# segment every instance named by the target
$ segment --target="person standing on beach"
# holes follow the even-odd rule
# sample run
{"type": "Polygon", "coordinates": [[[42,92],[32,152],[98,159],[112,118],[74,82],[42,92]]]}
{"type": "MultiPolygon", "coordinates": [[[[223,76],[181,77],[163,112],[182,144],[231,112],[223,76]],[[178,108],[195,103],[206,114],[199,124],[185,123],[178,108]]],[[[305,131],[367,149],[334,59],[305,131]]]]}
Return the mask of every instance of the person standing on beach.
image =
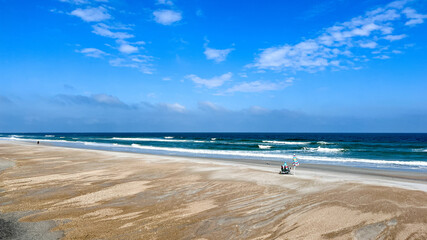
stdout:
{"type": "Polygon", "coordinates": [[[294,169],[293,168],[294,171],[294,175],[296,171],[296,166],[299,166],[299,163],[297,159],[295,153],[293,156],[293,164],[292,162],[294,169]]]}

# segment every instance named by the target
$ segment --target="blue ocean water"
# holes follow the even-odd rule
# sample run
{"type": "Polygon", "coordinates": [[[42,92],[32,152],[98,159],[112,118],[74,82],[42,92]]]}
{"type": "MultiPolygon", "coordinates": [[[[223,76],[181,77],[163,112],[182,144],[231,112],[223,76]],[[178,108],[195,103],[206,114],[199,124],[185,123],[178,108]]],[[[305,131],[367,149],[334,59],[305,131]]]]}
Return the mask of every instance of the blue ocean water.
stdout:
{"type": "Polygon", "coordinates": [[[199,157],[264,160],[291,161],[293,153],[297,156],[301,164],[305,163],[343,165],[347,166],[427,172],[427,134],[367,133],[20,133],[8,134],[0,134],[0,139],[19,141],[40,141],[60,146],[134,152],[167,155],[194,156],[199,157]]]}

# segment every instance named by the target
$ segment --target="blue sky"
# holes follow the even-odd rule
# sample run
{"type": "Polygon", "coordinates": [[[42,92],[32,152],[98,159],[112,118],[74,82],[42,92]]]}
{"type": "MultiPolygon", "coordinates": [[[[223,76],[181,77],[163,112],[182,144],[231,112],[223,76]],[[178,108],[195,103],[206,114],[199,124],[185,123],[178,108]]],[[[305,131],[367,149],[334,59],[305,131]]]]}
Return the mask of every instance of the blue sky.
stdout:
{"type": "Polygon", "coordinates": [[[0,32],[0,132],[75,131],[246,131],[317,132],[427,132],[427,49],[427,2],[419,0],[405,1],[360,0],[356,2],[343,0],[303,1],[248,1],[154,0],[136,1],[114,0],[50,0],[44,1],[0,0],[0,32]]]}

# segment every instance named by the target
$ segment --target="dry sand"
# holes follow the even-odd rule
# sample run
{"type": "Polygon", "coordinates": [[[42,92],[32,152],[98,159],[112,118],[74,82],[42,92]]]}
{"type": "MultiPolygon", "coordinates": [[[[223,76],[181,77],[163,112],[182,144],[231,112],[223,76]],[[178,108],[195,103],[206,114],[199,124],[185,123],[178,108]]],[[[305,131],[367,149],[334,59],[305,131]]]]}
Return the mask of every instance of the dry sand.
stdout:
{"type": "Polygon", "coordinates": [[[378,174],[320,172],[308,169],[299,171],[297,176],[277,175],[278,166],[266,166],[189,158],[75,149],[2,141],[0,145],[0,195],[0,226],[9,231],[6,237],[12,239],[27,239],[14,224],[25,224],[55,223],[49,232],[40,233],[33,239],[49,239],[61,237],[65,239],[427,239],[427,184],[425,176],[421,175],[398,178],[378,174]],[[20,218],[19,223],[10,220],[13,213],[20,218]]]}

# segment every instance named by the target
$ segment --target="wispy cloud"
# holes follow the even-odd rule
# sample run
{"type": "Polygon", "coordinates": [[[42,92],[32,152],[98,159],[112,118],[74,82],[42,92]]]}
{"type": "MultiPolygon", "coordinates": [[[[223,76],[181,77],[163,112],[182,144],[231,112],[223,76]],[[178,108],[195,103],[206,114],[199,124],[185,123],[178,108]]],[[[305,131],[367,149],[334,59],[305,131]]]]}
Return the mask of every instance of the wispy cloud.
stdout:
{"type": "Polygon", "coordinates": [[[109,1],[107,0],[60,0],[58,1],[68,3],[76,5],[81,5],[90,4],[94,2],[106,3],[109,1]]]}
{"type": "Polygon", "coordinates": [[[153,12],[154,18],[155,21],[160,24],[165,25],[170,25],[181,20],[182,19],[182,15],[180,12],[171,10],[157,10],[153,12]]]}
{"type": "Polygon", "coordinates": [[[160,103],[159,106],[163,107],[168,110],[174,112],[182,113],[186,111],[186,110],[185,106],[182,105],[178,103],[168,104],[170,103],[160,103]]]}
{"type": "Polygon", "coordinates": [[[117,67],[124,67],[133,68],[137,69],[146,74],[152,74],[153,72],[150,62],[152,61],[152,57],[143,55],[137,55],[130,58],[120,58],[120,57],[109,60],[109,64],[112,66],[117,67]]]}
{"type": "Polygon", "coordinates": [[[90,2],[87,0],[59,0],[60,2],[64,2],[72,4],[80,5],[81,4],[87,4],[90,2]]]}
{"type": "Polygon", "coordinates": [[[207,101],[200,101],[202,102],[198,102],[198,107],[200,110],[209,111],[225,111],[227,110],[223,107],[214,103],[207,101]]]}
{"type": "Polygon", "coordinates": [[[207,59],[212,60],[213,60],[218,63],[226,60],[226,58],[230,52],[234,50],[233,48],[225,49],[215,49],[207,47],[206,46],[204,53],[205,54],[207,59]]]}
{"type": "Polygon", "coordinates": [[[390,59],[390,56],[386,55],[379,55],[381,56],[376,56],[373,58],[380,59],[390,59]]]}
{"type": "Polygon", "coordinates": [[[97,48],[86,48],[76,51],[89,57],[102,58],[102,57],[106,58],[111,66],[116,67],[125,67],[137,69],[143,73],[150,74],[154,71],[151,63],[154,59],[151,57],[141,53],[145,48],[141,46],[146,44],[144,41],[129,41],[130,38],[135,38],[135,36],[129,32],[133,30],[133,24],[123,24],[110,14],[119,11],[115,8],[110,6],[108,0],[61,0],[62,2],[66,2],[73,5],[87,5],[86,9],[82,7],[73,10],[70,15],[76,16],[87,22],[96,23],[92,25],[92,33],[102,37],[114,39],[115,43],[105,43],[104,45],[111,46],[110,51],[105,52],[97,48]],[[115,48],[116,52],[113,51],[115,48]]]}
{"type": "Polygon", "coordinates": [[[411,26],[423,23],[425,18],[427,18],[427,15],[425,14],[420,14],[416,12],[417,11],[413,9],[408,7],[403,10],[403,12],[409,20],[409,21],[406,22],[405,25],[411,26]]]}
{"type": "Polygon", "coordinates": [[[289,82],[288,80],[278,82],[262,81],[243,82],[236,85],[226,90],[225,93],[244,92],[248,93],[253,92],[258,92],[271,91],[280,90],[286,87],[291,85],[293,79],[292,78],[289,82]]]}
{"type": "Polygon", "coordinates": [[[75,104],[78,105],[96,105],[110,107],[129,108],[129,106],[114,96],[106,94],[94,94],[89,96],[79,95],[73,95],[59,94],[61,95],[57,95],[53,98],[53,102],[65,105],[75,104]]]}
{"type": "Polygon", "coordinates": [[[360,47],[364,48],[368,48],[372,49],[377,47],[378,44],[376,42],[372,41],[367,41],[365,42],[361,42],[359,43],[360,47]]]}
{"type": "Polygon", "coordinates": [[[104,56],[109,55],[103,51],[95,48],[85,48],[81,50],[77,50],[77,52],[79,52],[89,57],[100,58],[104,56]]]}
{"type": "Polygon", "coordinates": [[[111,38],[118,39],[123,39],[132,38],[135,36],[126,32],[113,32],[109,29],[112,29],[112,27],[107,25],[103,23],[98,23],[100,24],[93,25],[93,30],[92,32],[98,35],[111,38]]]}
{"type": "Polygon", "coordinates": [[[230,81],[232,75],[231,71],[220,76],[216,76],[212,78],[208,79],[205,79],[201,78],[196,75],[192,74],[186,76],[185,78],[192,80],[195,83],[199,86],[203,86],[209,88],[213,88],[221,86],[227,81],[230,81]]]}
{"type": "Polygon", "coordinates": [[[109,19],[111,18],[111,16],[108,12],[106,8],[100,6],[96,8],[92,7],[86,8],[87,9],[78,8],[72,11],[70,14],[79,17],[83,20],[87,22],[97,22],[109,19]]]}
{"type": "Polygon", "coordinates": [[[324,29],[317,38],[305,40],[294,45],[286,44],[282,46],[272,47],[263,50],[258,56],[253,64],[249,64],[248,67],[254,67],[260,69],[269,69],[279,71],[319,71],[328,68],[345,68],[352,65],[359,59],[358,55],[365,56],[366,59],[370,57],[364,48],[373,49],[381,46],[382,47],[391,41],[405,38],[406,34],[394,35],[390,34],[395,30],[393,25],[404,16],[408,19],[405,25],[413,25],[422,23],[426,15],[419,14],[412,8],[403,8],[409,1],[395,1],[383,7],[365,13],[365,15],[356,17],[346,22],[335,24],[334,26],[324,29]]]}
{"type": "Polygon", "coordinates": [[[157,4],[160,4],[172,6],[173,4],[174,3],[170,0],[157,0],[157,4]]]}
{"type": "Polygon", "coordinates": [[[132,45],[125,41],[118,41],[118,42],[120,45],[118,49],[121,52],[126,54],[130,54],[137,53],[139,50],[139,48],[132,45]]]}
{"type": "Polygon", "coordinates": [[[398,35],[388,35],[383,38],[390,41],[392,41],[400,40],[407,37],[407,35],[405,34],[402,34],[398,35]]]}
{"type": "Polygon", "coordinates": [[[234,50],[234,48],[222,49],[218,49],[210,48],[208,47],[209,41],[209,40],[205,38],[205,43],[204,45],[205,49],[204,53],[207,59],[215,61],[217,63],[225,61],[229,53],[234,50]]]}

